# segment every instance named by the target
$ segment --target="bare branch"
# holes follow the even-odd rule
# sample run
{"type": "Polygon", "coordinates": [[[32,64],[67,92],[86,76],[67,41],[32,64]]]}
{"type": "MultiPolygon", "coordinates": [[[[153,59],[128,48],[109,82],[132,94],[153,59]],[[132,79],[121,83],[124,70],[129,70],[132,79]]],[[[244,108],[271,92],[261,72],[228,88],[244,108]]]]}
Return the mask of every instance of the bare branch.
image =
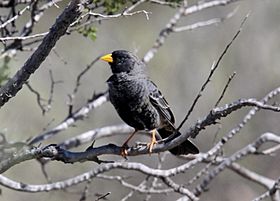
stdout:
{"type": "Polygon", "coordinates": [[[183,4],[181,8],[178,11],[169,21],[166,25],[164,29],[161,30],[152,48],[147,52],[143,58],[143,62],[147,63],[152,59],[158,50],[164,43],[167,37],[172,33],[178,22],[183,16],[186,16],[200,11],[206,9],[218,6],[223,6],[237,1],[239,0],[213,0],[215,1],[204,2],[200,2],[197,4],[193,5],[189,7],[187,5],[183,4]]]}
{"type": "Polygon", "coordinates": [[[177,130],[181,130],[180,129],[184,124],[189,117],[195,106],[198,101],[198,100],[201,96],[202,92],[203,92],[207,85],[210,81],[216,70],[218,68],[221,61],[235,40],[241,32],[242,29],[244,24],[248,17],[248,14],[243,20],[238,30],[234,36],[233,36],[232,40],[228,43],[223,51],[219,57],[217,62],[212,65],[210,73],[205,82],[202,86],[192,105],[190,109],[188,111],[185,117],[178,127],[177,130]]]}
{"type": "MultiPolygon", "coordinates": [[[[38,9],[36,8],[38,6],[33,4],[35,6],[37,6],[31,9],[31,18],[25,25],[22,29],[20,33],[20,36],[26,36],[30,34],[31,34],[32,30],[33,30],[34,26],[41,18],[44,14],[45,11],[54,5],[58,2],[63,1],[61,0],[51,0],[53,1],[49,1],[43,5],[38,9]],[[39,11],[35,13],[35,10],[37,10],[39,11]]],[[[34,2],[35,1],[31,2],[34,3],[34,2]]]]}
{"type": "Polygon", "coordinates": [[[45,36],[50,32],[43,32],[45,33],[40,33],[32,35],[27,36],[23,36],[7,37],[0,37],[0,41],[3,42],[10,40],[21,40],[21,41],[25,40],[32,39],[45,36]]]}
{"type": "Polygon", "coordinates": [[[68,62],[63,58],[62,58],[58,52],[56,51],[55,46],[52,50],[52,51],[57,57],[64,65],[67,65],[68,62]]]}
{"type": "MultiPolygon", "coordinates": [[[[259,109],[264,109],[271,110],[276,112],[280,112],[280,107],[273,106],[264,104],[265,101],[257,101],[254,99],[241,99],[239,100],[229,104],[227,104],[223,107],[219,107],[212,109],[208,115],[203,119],[198,121],[195,125],[189,128],[185,137],[188,136],[195,138],[197,134],[207,126],[216,124],[219,119],[227,116],[233,112],[243,107],[248,106],[254,106],[258,108],[259,109]]],[[[273,92],[278,91],[279,94],[280,92],[280,88],[276,88],[278,89],[273,90],[269,95],[273,92]]],[[[221,144],[223,144],[227,141],[224,136],[223,140],[222,138],[223,143],[221,144]]],[[[246,123],[244,119],[242,123],[246,123]]],[[[178,139],[182,137],[184,136],[180,136],[178,139]]],[[[240,130],[241,128],[237,129],[240,130]]],[[[243,124],[242,127],[244,126],[243,124]]]]}
{"type": "Polygon", "coordinates": [[[193,192],[196,196],[199,196],[202,192],[206,191],[208,186],[213,179],[222,171],[233,163],[247,155],[256,153],[262,144],[266,143],[267,142],[274,142],[279,144],[280,142],[280,137],[274,134],[270,133],[266,133],[261,136],[254,142],[253,143],[248,145],[239,151],[238,151],[228,158],[226,159],[219,165],[211,171],[210,171],[201,184],[198,185],[193,192]]]}
{"type": "Polygon", "coordinates": [[[16,95],[19,90],[21,90],[23,84],[28,80],[32,73],[34,73],[40,66],[56,43],[59,38],[64,35],[67,29],[74,20],[80,15],[81,9],[79,0],[72,0],[70,4],[57,19],[55,23],[50,30],[50,31],[44,38],[42,42],[36,50],[26,62],[23,66],[5,85],[0,88],[0,107],[4,105],[11,98],[16,95]]]}
{"type": "MultiPolygon", "coordinates": [[[[134,129],[124,124],[95,128],[79,134],[71,138],[64,139],[61,143],[34,147],[33,145],[55,136],[72,127],[79,121],[84,120],[93,109],[108,101],[108,92],[93,95],[92,99],[79,108],[74,110],[73,101],[79,90],[84,76],[99,58],[98,57],[85,67],[77,76],[73,91],[70,95],[69,113],[56,125],[47,129],[33,137],[28,143],[8,143],[4,135],[0,134],[0,185],[18,191],[33,193],[57,190],[65,190],[69,187],[83,183],[82,191],[79,190],[80,201],[88,199],[93,195],[97,196],[92,200],[106,199],[111,194],[107,190],[97,194],[91,194],[90,189],[92,180],[96,178],[116,182],[127,190],[128,194],[121,201],[129,200],[135,193],[146,194],[146,201],[153,199],[154,194],[178,194],[183,196],[181,200],[198,200],[214,179],[223,171],[228,169],[248,180],[265,188],[266,192],[255,200],[261,200],[270,196],[273,201],[280,200],[279,179],[272,179],[239,165],[237,161],[250,155],[260,156],[264,154],[274,155],[280,148],[280,137],[270,133],[266,133],[249,145],[229,156],[224,155],[222,147],[240,132],[258,110],[262,109],[276,112],[280,112],[280,107],[278,103],[268,103],[269,100],[280,93],[280,87],[272,91],[260,101],[252,98],[238,100],[217,108],[223,98],[234,75],[230,77],[216,103],[215,107],[190,126],[186,132],[176,138],[159,140],[153,148],[152,153],[162,153],[157,166],[145,165],[141,163],[118,160],[117,162],[100,160],[99,156],[110,155],[110,157],[120,157],[123,147],[113,144],[98,145],[93,146],[96,140],[114,135],[125,135],[134,129]],[[236,127],[231,130],[206,153],[184,156],[185,161],[181,161],[180,165],[163,163],[165,157],[170,152],[163,152],[177,146],[190,137],[195,137],[209,126],[217,124],[223,118],[227,117],[235,111],[239,111],[245,107],[254,107],[250,111],[236,127]],[[20,163],[34,159],[40,161],[42,171],[48,182],[42,184],[34,185],[10,179],[2,174],[10,168],[20,163]],[[77,176],[72,176],[68,179],[52,182],[45,168],[48,163],[53,160],[69,163],[95,162],[99,164],[95,166],[89,171],[77,176]],[[195,176],[180,183],[177,179],[181,176],[185,177],[185,173],[193,167],[197,168],[195,176]],[[137,182],[129,180],[123,172],[131,171],[140,173],[142,177],[137,182]],[[83,145],[92,141],[94,142],[84,151],[72,151],[68,149],[83,145]],[[119,169],[112,177],[109,171],[119,169]],[[188,190],[191,186],[197,185],[195,189],[188,190]],[[269,148],[261,149],[264,145],[269,145],[269,148]],[[278,143],[272,145],[266,142],[278,143]],[[168,165],[168,169],[163,168],[168,165]]],[[[78,30],[90,31],[88,25],[103,20],[119,18],[143,13],[149,19],[149,11],[137,9],[144,2],[170,6],[176,6],[180,5],[158,0],[151,0],[129,1],[129,7],[116,14],[107,14],[101,2],[95,2],[72,0],[70,6],[64,10],[49,32],[31,35],[36,24],[50,5],[58,7],[55,3],[62,0],[41,1],[19,0],[15,1],[3,0],[0,5],[9,9],[8,14],[0,15],[0,29],[2,33],[0,40],[4,45],[0,57],[13,56],[19,51],[35,51],[38,42],[42,42],[40,46],[12,79],[8,81],[4,87],[0,88],[0,107],[4,104],[20,90],[23,84],[28,83],[29,77],[37,70],[54,46],[57,40],[66,33],[71,33],[78,30]],[[25,9],[28,4],[30,8],[30,19],[21,30],[17,28],[19,15],[17,12],[18,8],[25,9]],[[47,53],[37,53],[44,43],[47,47],[47,53]],[[66,20],[62,20],[69,11],[76,16],[66,20]],[[58,35],[52,35],[56,28],[61,28],[58,35]],[[37,62],[34,67],[29,65],[33,62],[37,62]],[[84,15],[80,16],[83,8],[84,15]],[[46,40],[56,41],[50,43],[46,40]]],[[[187,0],[181,1],[180,7],[161,31],[152,47],[143,58],[144,62],[149,62],[171,34],[219,23],[233,15],[236,10],[230,13],[225,17],[208,19],[185,26],[178,24],[183,17],[210,8],[230,4],[240,0],[215,0],[198,2],[194,5],[187,6],[187,0]]],[[[209,75],[183,121],[177,129],[180,130],[196,106],[201,95],[209,84],[221,61],[240,33],[244,22],[248,17],[247,15],[232,40],[228,43],[223,52],[219,55],[218,62],[214,62],[209,75]]],[[[54,90],[56,82],[50,70],[51,85],[47,104],[43,104],[40,94],[29,85],[29,89],[35,93],[43,111],[48,109],[53,101],[54,90]]],[[[137,142],[131,147],[127,147],[127,156],[135,156],[150,154],[146,143],[137,142]]],[[[138,133],[146,134],[145,130],[138,133]]],[[[58,52],[53,52],[59,56],[58,52]]]]}
{"type": "Polygon", "coordinates": [[[37,6],[38,2],[37,0],[35,1],[17,1],[17,5],[19,2],[24,3],[31,3],[31,18],[24,26],[20,32],[19,36],[10,37],[6,37],[2,38],[3,40],[4,41],[12,39],[16,39],[12,43],[8,45],[2,50],[0,58],[2,58],[6,56],[13,57],[17,51],[17,50],[25,48],[30,45],[39,42],[43,41],[42,40],[41,38],[33,40],[33,41],[23,44],[22,43],[23,40],[40,37],[41,36],[46,35],[50,32],[41,33],[43,34],[36,34],[32,36],[29,36],[32,32],[35,25],[41,18],[46,10],[53,6],[54,5],[58,2],[63,1],[61,0],[55,0],[49,1],[41,6],[39,9],[37,6]]]}
{"type": "Polygon", "coordinates": [[[33,88],[30,84],[31,83],[26,83],[27,88],[33,93],[35,94],[37,103],[43,114],[45,113],[45,107],[42,103],[43,100],[44,102],[44,99],[42,99],[40,93],[34,89],[33,88]]]}
{"type": "Polygon", "coordinates": [[[89,187],[92,181],[92,179],[89,179],[86,184],[81,196],[79,200],[80,201],[86,201],[86,199],[89,193],[89,187]]]}
{"type": "MultiPolygon", "coordinates": [[[[121,199],[121,201],[125,201],[129,199],[133,194],[135,191],[136,190],[133,190],[129,192],[126,196],[121,199]]],[[[140,188],[141,189],[145,187],[145,183],[146,184],[149,177],[145,177],[147,178],[141,182],[137,187],[136,185],[137,189],[140,188]]]]}
{"type": "Polygon", "coordinates": [[[190,191],[182,186],[181,186],[177,184],[168,177],[162,177],[163,182],[169,186],[174,189],[175,192],[178,192],[182,194],[187,196],[187,197],[191,199],[189,200],[195,200],[193,201],[199,200],[198,197],[197,197],[190,191]]]}
{"type": "MultiPolygon", "coordinates": [[[[8,20],[4,23],[0,25],[0,30],[7,26],[9,24],[13,22],[21,16],[25,11],[30,10],[30,5],[27,6],[20,11],[19,10],[18,14],[8,20]]],[[[4,41],[1,39],[0,37],[0,41],[4,41]]]]}
{"type": "Polygon", "coordinates": [[[159,194],[164,193],[173,192],[173,190],[169,188],[165,189],[161,189],[147,188],[142,188],[145,186],[141,185],[139,188],[139,186],[135,186],[129,183],[124,180],[125,178],[121,176],[111,176],[100,174],[95,177],[100,178],[108,180],[115,180],[117,181],[123,186],[137,192],[147,194],[159,194]]]}
{"type": "Polygon", "coordinates": [[[81,84],[81,80],[82,78],[93,66],[100,58],[100,56],[99,56],[95,58],[91,63],[87,65],[85,69],[84,68],[78,76],[77,75],[76,83],[75,87],[71,96],[72,96],[72,99],[78,91],[78,89],[81,84]]]}
{"type": "MultiPolygon", "coordinates": [[[[186,164],[173,168],[165,170],[155,169],[151,168],[140,163],[128,162],[117,162],[105,164],[99,166],[95,169],[86,173],[80,175],[66,180],[49,184],[33,185],[18,183],[7,178],[0,174],[0,183],[5,186],[12,189],[21,191],[30,192],[38,192],[54,190],[62,189],[88,180],[112,169],[120,169],[135,170],[151,176],[163,178],[165,182],[169,183],[171,187],[176,189],[181,192],[182,191],[189,196],[191,196],[186,189],[179,186],[171,182],[168,177],[184,172],[194,160],[186,164]]],[[[270,141],[280,143],[280,137],[270,133],[264,134],[253,143],[247,146],[242,150],[237,152],[228,158],[223,160],[220,165],[209,173],[209,175],[204,181],[204,182],[197,187],[195,191],[195,195],[199,195],[201,192],[217,174],[225,168],[229,166],[236,161],[249,154],[254,154],[260,147],[264,143],[270,141]],[[198,189],[202,189],[199,192],[198,189]]],[[[39,157],[52,157],[60,151],[53,146],[49,146],[42,149],[36,148],[32,148],[34,156],[39,157]]]]}
{"type": "MultiPolygon", "coordinates": [[[[215,155],[223,146],[225,144],[231,139],[238,134],[241,130],[252,118],[256,113],[256,112],[260,110],[260,108],[256,107],[252,109],[251,109],[243,119],[241,123],[237,124],[239,125],[233,129],[216,144],[212,149],[208,151],[208,155],[211,156],[215,155]]],[[[261,101],[264,105],[265,104],[271,99],[276,96],[280,93],[280,87],[278,88],[277,88],[268,93],[261,101]]],[[[193,129],[189,129],[190,131],[193,129]]],[[[205,156],[206,158],[209,156],[205,156]]]]}
{"type": "MultiPolygon", "coordinates": [[[[151,168],[141,163],[131,162],[116,162],[112,163],[109,163],[101,165],[91,171],[82,174],[66,180],[52,183],[49,184],[33,185],[16,182],[0,174],[0,184],[7,187],[18,191],[31,192],[39,192],[56,190],[68,188],[68,187],[79,184],[79,183],[87,181],[92,178],[96,177],[96,176],[113,169],[118,169],[133,170],[141,172],[146,175],[158,177],[162,178],[165,177],[169,177],[184,171],[180,167],[173,168],[166,170],[160,170],[151,168]]],[[[39,154],[44,154],[45,150],[39,154]]]]}
{"type": "Polygon", "coordinates": [[[280,186],[280,176],[275,182],[273,186],[266,192],[260,196],[254,199],[253,201],[260,201],[266,198],[267,197],[271,196],[272,200],[273,201],[279,201],[280,197],[280,190],[279,192],[280,186]]]}
{"type": "Polygon", "coordinates": [[[224,22],[226,20],[232,17],[237,11],[237,9],[234,9],[233,11],[228,14],[224,17],[220,18],[215,18],[208,20],[194,23],[194,24],[179,27],[175,27],[171,30],[176,33],[176,32],[189,31],[200,28],[207,26],[213,25],[224,22]]]}
{"type": "MultiPolygon", "coordinates": [[[[225,136],[213,147],[205,154],[200,154],[193,160],[186,164],[185,164],[183,169],[188,169],[198,163],[214,156],[220,151],[224,144],[225,144],[232,138],[237,135],[240,131],[256,113],[256,112],[260,109],[256,107],[252,109],[248,112],[248,113],[243,119],[241,123],[239,123],[237,127],[233,129],[225,136]]],[[[214,119],[210,120],[211,115],[211,111],[210,113],[207,117],[202,120],[197,122],[194,126],[190,127],[186,133],[177,138],[172,141],[172,144],[181,144],[176,142],[178,142],[182,139],[186,140],[189,136],[196,136],[199,132],[200,131],[205,128],[206,125],[210,125],[214,124],[207,121],[208,117],[210,121],[214,120],[212,121],[216,121],[215,117],[214,119]]],[[[280,88],[277,88],[267,94],[261,101],[264,105],[266,103],[271,99],[280,93],[280,88]]]]}
{"type": "Polygon", "coordinates": [[[76,122],[76,121],[81,120],[85,117],[86,117],[89,112],[97,107],[98,107],[104,103],[107,102],[108,98],[108,93],[106,92],[104,93],[102,93],[96,96],[97,97],[86,104],[86,105],[80,108],[68,117],[55,127],[48,131],[42,133],[30,140],[29,144],[31,145],[36,143],[47,139],[58,134],[60,132],[68,128],[76,122]]]}
{"type": "MultiPolygon", "coordinates": [[[[235,162],[232,162],[228,167],[229,169],[243,177],[264,187],[268,189],[272,187],[274,183],[274,180],[270,179],[269,178],[262,175],[258,174],[255,172],[246,168],[235,162]]],[[[220,156],[214,156],[216,157],[203,158],[205,159],[201,162],[207,163],[207,165],[205,173],[208,173],[209,171],[208,167],[209,166],[211,165],[216,166],[222,163],[227,158],[220,156]]],[[[188,155],[184,156],[180,156],[180,158],[184,158],[190,160],[195,159],[201,157],[198,155],[188,155]]],[[[202,172],[204,176],[204,170],[204,169],[201,169],[203,170],[198,173],[202,172]]],[[[255,153],[253,154],[257,154],[259,153],[255,153]]],[[[199,173],[195,174],[198,175],[198,174],[199,173]]],[[[190,179],[189,183],[191,181],[190,179]]]]}
{"type": "Polygon", "coordinates": [[[236,72],[235,72],[231,75],[230,76],[221,94],[219,98],[214,107],[217,107],[221,101],[224,96],[226,91],[229,86],[230,83],[236,74],[236,72]]]}
{"type": "Polygon", "coordinates": [[[275,181],[266,177],[256,173],[244,167],[243,167],[237,163],[233,163],[229,165],[229,168],[233,171],[242,176],[242,177],[259,184],[268,189],[269,189],[273,186],[274,182],[275,181]]]}
{"type": "Polygon", "coordinates": [[[206,166],[197,173],[196,174],[194,177],[187,182],[186,186],[188,186],[192,184],[203,176],[207,174],[212,164],[213,163],[208,163],[206,166]]]}
{"type": "Polygon", "coordinates": [[[46,100],[42,98],[40,93],[33,88],[29,83],[26,83],[26,85],[31,92],[35,94],[37,103],[41,110],[43,115],[50,110],[52,101],[53,100],[53,96],[55,84],[61,83],[61,81],[55,81],[53,77],[52,72],[50,69],[49,72],[51,81],[50,94],[48,100],[46,100]],[[41,103],[44,101],[48,102],[45,104],[41,103]]]}
{"type": "MultiPolygon", "coordinates": [[[[239,132],[242,127],[246,124],[251,117],[260,108],[276,111],[280,111],[278,107],[268,105],[264,104],[270,99],[280,93],[280,87],[271,92],[260,102],[251,99],[247,100],[242,100],[236,103],[228,104],[224,107],[220,108],[216,108],[209,113],[202,121],[199,121],[183,135],[181,135],[173,140],[165,143],[158,144],[153,148],[153,153],[157,153],[165,151],[177,146],[186,140],[190,136],[194,137],[203,129],[207,126],[214,124],[216,120],[227,115],[243,106],[257,106],[256,108],[252,109],[244,119],[242,123],[240,123],[238,127],[234,129],[211,149],[208,153],[186,164],[184,168],[189,168],[206,158],[210,157],[217,153],[226,142],[239,132]]],[[[40,156],[50,158],[68,163],[79,162],[90,160],[97,162],[103,162],[98,159],[97,156],[104,154],[120,155],[122,148],[112,144],[108,144],[100,147],[88,149],[84,152],[70,152],[56,146],[45,147],[46,151],[40,156]],[[51,153],[47,151],[52,150],[51,153]]],[[[82,108],[75,113],[75,116],[67,119],[61,124],[51,130],[46,132],[32,140],[30,144],[35,143],[50,137],[67,128],[78,119],[82,118],[92,109],[106,101],[106,94],[101,96],[87,106],[89,107],[82,108]]],[[[35,156],[38,157],[38,149],[36,152],[33,148],[29,150],[23,151],[21,155],[7,160],[0,163],[0,170],[4,171],[14,165],[23,161],[33,159],[35,156]]],[[[149,153],[147,146],[137,145],[136,147],[132,147],[127,150],[128,156],[140,155],[149,153]]]]}
{"type": "Polygon", "coordinates": [[[97,21],[107,20],[110,19],[122,17],[135,15],[144,13],[148,21],[150,12],[144,11],[146,10],[141,10],[132,12],[134,9],[146,1],[148,0],[138,0],[140,1],[135,1],[135,3],[130,6],[131,7],[126,8],[123,12],[115,14],[110,15],[100,14],[102,13],[97,13],[90,11],[85,14],[80,16],[76,21],[71,24],[71,27],[73,27],[80,23],[82,19],[88,16],[91,16],[96,17],[92,20],[87,20],[87,21],[76,28],[74,30],[81,27],[81,26],[85,26],[97,21]]]}
{"type": "Polygon", "coordinates": [[[104,199],[109,195],[112,193],[110,192],[109,192],[105,193],[105,194],[98,197],[95,201],[98,201],[104,199]]]}
{"type": "Polygon", "coordinates": [[[47,101],[47,103],[46,108],[47,108],[46,112],[49,111],[53,100],[54,89],[56,84],[62,83],[62,81],[55,81],[53,75],[52,70],[49,70],[49,72],[51,83],[49,97],[47,101]]]}
{"type": "MultiPolygon", "coordinates": [[[[280,112],[280,108],[273,106],[265,105],[260,102],[251,99],[247,100],[241,100],[236,103],[228,104],[225,107],[213,109],[205,119],[201,122],[197,122],[195,126],[190,128],[190,131],[186,134],[180,136],[169,142],[162,144],[157,144],[153,150],[154,153],[157,153],[168,150],[176,146],[186,140],[189,135],[195,136],[204,128],[209,125],[215,124],[216,120],[226,116],[232,112],[245,106],[256,106],[259,108],[261,108],[280,112]]],[[[97,148],[91,148],[84,152],[70,152],[63,149],[57,146],[53,146],[54,152],[53,150],[50,156],[45,156],[56,160],[60,160],[66,163],[81,162],[88,160],[96,161],[97,156],[104,154],[109,154],[120,155],[122,148],[112,144],[108,144],[97,148]]],[[[136,147],[132,147],[127,150],[128,156],[132,156],[142,154],[147,154],[148,152],[147,146],[143,146],[138,144],[136,147]]],[[[218,148],[221,146],[220,143],[225,143],[225,136],[216,146],[209,151],[209,156],[217,152],[218,148]]],[[[45,132],[48,134],[40,136],[31,141],[31,143],[44,139],[47,135],[47,137],[54,135],[56,133],[51,133],[45,132]]]]}
{"type": "Polygon", "coordinates": [[[148,21],[149,19],[149,14],[151,13],[144,10],[141,10],[128,13],[126,9],[124,12],[118,14],[110,15],[106,15],[98,13],[90,12],[87,14],[95,17],[99,17],[100,18],[97,20],[102,20],[116,18],[123,16],[131,16],[137,14],[144,13],[148,21]]]}
{"type": "MultiPolygon", "coordinates": [[[[242,166],[237,163],[233,162],[234,163],[229,164],[228,168],[232,170],[234,172],[245,178],[262,186],[268,189],[268,190],[272,188],[275,182],[275,181],[250,170],[242,166]]],[[[216,165],[216,166],[224,162],[225,158],[220,156],[215,156],[217,157],[206,158],[202,161],[208,164],[206,165],[210,165],[209,161],[210,162],[214,165],[216,165]]],[[[200,156],[192,155],[188,155],[190,156],[182,156],[182,157],[190,159],[195,159],[200,156]]],[[[178,201],[188,200],[189,199],[185,196],[177,200],[178,201]]]]}
{"type": "Polygon", "coordinates": [[[167,6],[178,7],[180,6],[180,4],[175,2],[170,2],[158,0],[149,0],[147,1],[153,3],[166,6],[167,4],[167,6]]]}
{"type": "Polygon", "coordinates": [[[74,137],[66,140],[62,143],[61,142],[58,146],[65,149],[70,149],[76,147],[77,147],[86,143],[88,143],[98,139],[105,138],[115,135],[129,134],[130,133],[134,131],[135,130],[131,127],[125,124],[119,124],[121,125],[116,125],[103,127],[88,131],[74,137]]]}
{"type": "Polygon", "coordinates": [[[280,145],[277,145],[275,146],[265,150],[261,151],[262,154],[267,155],[273,155],[273,153],[274,153],[279,150],[280,150],[280,145]]]}

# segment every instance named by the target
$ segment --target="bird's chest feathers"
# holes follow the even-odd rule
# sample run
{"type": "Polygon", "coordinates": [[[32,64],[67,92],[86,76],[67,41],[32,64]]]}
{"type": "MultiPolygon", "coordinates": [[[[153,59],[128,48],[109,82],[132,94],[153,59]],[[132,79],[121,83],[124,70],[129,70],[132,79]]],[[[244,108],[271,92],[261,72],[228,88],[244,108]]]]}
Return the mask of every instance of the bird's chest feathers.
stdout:
{"type": "Polygon", "coordinates": [[[140,75],[134,76],[130,76],[124,75],[120,76],[112,75],[107,82],[109,87],[109,97],[111,102],[114,106],[121,118],[127,123],[131,126],[140,130],[147,129],[152,129],[158,127],[160,123],[159,115],[155,108],[151,105],[149,97],[150,92],[149,91],[147,83],[147,78],[143,76],[144,77],[138,76],[140,75]]]}
{"type": "Polygon", "coordinates": [[[146,88],[145,83],[143,79],[139,79],[139,77],[122,75],[112,75],[107,81],[109,88],[109,92],[110,96],[112,99],[116,99],[121,102],[126,102],[130,101],[138,103],[142,101],[143,100],[140,99],[145,98],[146,92],[145,94],[146,88]]]}

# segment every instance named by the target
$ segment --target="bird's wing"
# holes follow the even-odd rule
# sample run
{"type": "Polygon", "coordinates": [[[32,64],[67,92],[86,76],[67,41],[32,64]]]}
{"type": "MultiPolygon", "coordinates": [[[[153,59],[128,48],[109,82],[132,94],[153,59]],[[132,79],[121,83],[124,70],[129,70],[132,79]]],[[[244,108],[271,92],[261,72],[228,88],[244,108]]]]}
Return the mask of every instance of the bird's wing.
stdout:
{"type": "Polygon", "coordinates": [[[175,118],[173,113],[170,108],[166,100],[157,87],[151,80],[150,83],[150,94],[149,96],[151,104],[155,107],[165,120],[174,128],[175,118]]]}

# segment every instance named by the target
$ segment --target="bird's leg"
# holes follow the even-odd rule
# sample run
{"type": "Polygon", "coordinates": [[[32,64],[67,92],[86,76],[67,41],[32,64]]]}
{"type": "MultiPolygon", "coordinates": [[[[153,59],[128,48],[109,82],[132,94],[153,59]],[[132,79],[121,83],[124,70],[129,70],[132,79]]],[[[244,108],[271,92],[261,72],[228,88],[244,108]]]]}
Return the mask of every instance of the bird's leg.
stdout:
{"type": "Polygon", "coordinates": [[[156,134],[157,130],[155,129],[154,129],[150,132],[152,132],[152,136],[150,144],[149,142],[147,146],[149,147],[149,152],[151,155],[152,151],[154,144],[156,144],[157,143],[156,138],[156,134]]]}
{"type": "Polygon", "coordinates": [[[121,157],[122,155],[125,159],[127,155],[127,150],[128,144],[127,146],[128,143],[134,135],[138,130],[136,130],[131,134],[130,135],[127,139],[123,144],[121,148],[121,157]]]}

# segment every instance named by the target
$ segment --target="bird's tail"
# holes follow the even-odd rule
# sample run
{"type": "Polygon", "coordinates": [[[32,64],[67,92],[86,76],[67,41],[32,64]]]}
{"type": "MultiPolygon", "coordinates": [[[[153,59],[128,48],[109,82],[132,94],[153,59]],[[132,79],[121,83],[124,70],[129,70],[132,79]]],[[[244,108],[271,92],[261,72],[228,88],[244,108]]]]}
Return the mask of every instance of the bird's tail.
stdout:
{"type": "MultiPolygon", "coordinates": [[[[169,150],[172,154],[177,155],[195,154],[197,154],[199,153],[199,149],[197,148],[195,144],[194,144],[190,141],[188,139],[179,145],[169,150]]],[[[168,137],[174,133],[174,131],[169,130],[165,128],[161,128],[157,130],[159,131],[158,132],[163,139],[168,137]]],[[[171,139],[167,140],[170,141],[177,137],[181,135],[182,134],[178,131],[175,132],[177,132],[171,139]]]]}

